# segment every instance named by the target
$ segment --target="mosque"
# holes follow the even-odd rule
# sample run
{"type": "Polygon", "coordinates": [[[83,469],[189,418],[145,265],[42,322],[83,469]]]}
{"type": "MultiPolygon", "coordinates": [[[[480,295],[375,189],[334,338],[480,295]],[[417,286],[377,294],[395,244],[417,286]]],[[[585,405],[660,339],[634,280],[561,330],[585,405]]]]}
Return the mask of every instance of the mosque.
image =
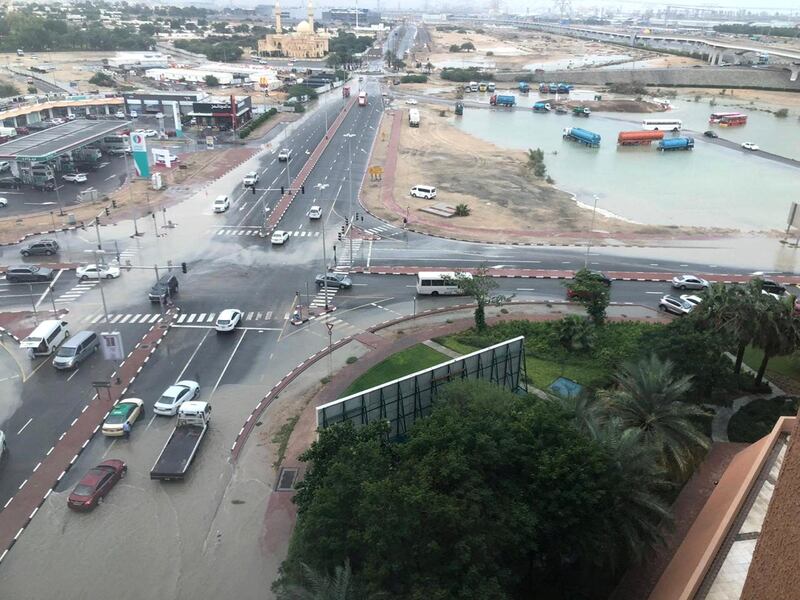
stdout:
{"type": "Polygon", "coordinates": [[[329,35],[325,33],[317,33],[314,29],[314,13],[311,0],[308,0],[307,19],[298,24],[294,32],[283,32],[281,24],[281,9],[278,1],[275,5],[275,34],[267,34],[263,40],[258,41],[258,51],[260,55],[267,55],[271,56],[278,55],[291,58],[321,58],[328,54],[329,46],[329,35]]]}

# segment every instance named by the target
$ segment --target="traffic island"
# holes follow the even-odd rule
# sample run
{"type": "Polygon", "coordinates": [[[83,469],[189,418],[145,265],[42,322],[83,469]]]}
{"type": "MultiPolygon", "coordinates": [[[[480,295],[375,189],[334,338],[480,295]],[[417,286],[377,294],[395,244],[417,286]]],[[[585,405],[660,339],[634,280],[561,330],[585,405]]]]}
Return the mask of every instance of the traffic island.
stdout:
{"type": "MultiPolygon", "coordinates": [[[[17,494],[10,499],[0,512],[0,563],[4,559],[46,500],[99,430],[110,409],[122,398],[169,331],[169,323],[160,323],[152,326],[111,376],[108,387],[90,400],[42,460],[34,469],[30,477],[22,483],[17,494]]],[[[166,313],[170,323],[177,317],[177,311],[171,310],[166,313]]]]}

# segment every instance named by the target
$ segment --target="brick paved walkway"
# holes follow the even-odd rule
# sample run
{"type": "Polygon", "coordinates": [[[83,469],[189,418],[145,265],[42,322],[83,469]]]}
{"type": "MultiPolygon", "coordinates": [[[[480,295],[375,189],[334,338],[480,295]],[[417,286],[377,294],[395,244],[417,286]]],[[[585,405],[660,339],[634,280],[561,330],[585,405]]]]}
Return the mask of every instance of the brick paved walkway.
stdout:
{"type": "MultiPolygon", "coordinates": [[[[55,486],[59,483],[97,432],[110,409],[126,392],[150,357],[156,350],[168,331],[168,326],[159,324],[151,327],[111,377],[113,384],[106,393],[94,397],[88,402],[79,416],[63,434],[15,495],[0,513],[0,563],[46,500],[55,486]]],[[[178,314],[169,310],[168,315],[173,318],[178,314]]]]}

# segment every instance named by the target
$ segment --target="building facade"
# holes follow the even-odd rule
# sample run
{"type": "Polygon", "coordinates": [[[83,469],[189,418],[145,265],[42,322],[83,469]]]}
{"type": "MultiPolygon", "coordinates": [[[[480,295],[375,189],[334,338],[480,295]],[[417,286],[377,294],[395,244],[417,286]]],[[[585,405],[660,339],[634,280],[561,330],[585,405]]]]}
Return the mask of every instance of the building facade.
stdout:
{"type": "Polygon", "coordinates": [[[322,12],[322,19],[326,24],[333,23],[345,23],[359,27],[377,24],[381,22],[381,15],[377,12],[362,8],[332,8],[322,12]]]}
{"type": "Polygon", "coordinates": [[[275,6],[275,34],[267,34],[263,40],[258,41],[258,53],[263,56],[278,56],[301,59],[316,58],[322,58],[328,53],[329,45],[329,37],[327,33],[317,33],[314,28],[314,15],[311,0],[308,1],[308,18],[298,24],[294,32],[283,32],[281,21],[281,10],[278,2],[275,6]]]}

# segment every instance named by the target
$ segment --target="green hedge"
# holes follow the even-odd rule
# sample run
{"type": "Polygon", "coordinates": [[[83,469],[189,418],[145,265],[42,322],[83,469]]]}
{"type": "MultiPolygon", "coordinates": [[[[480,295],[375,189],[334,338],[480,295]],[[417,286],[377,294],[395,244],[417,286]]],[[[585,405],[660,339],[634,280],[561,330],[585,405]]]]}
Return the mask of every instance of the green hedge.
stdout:
{"type": "Polygon", "coordinates": [[[241,128],[239,129],[238,134],[241,139],[246,138],[254,130],[274,116],[278,112],[276,108],[270,108],[268,111],[258,116],[250,121],[241,128]]]}
{"type": "Polygon", "coordinates": [[[400,78],[400,83],[427,83],[428,79],[428,75],[406,75],[400,78]]]}
{"type": "Polygon", "coordinates": [[[451,68],[447,67],[442,70],[441,75],[442,79],[459,82],[465,82],[482,80],[486,81],[494,79],[494,75],[488,72],[482,71],[475,67],[465,68],[451,68]]]}
{"type": "Polygon", "coordinates": [[[798,409],[798,398],[793,396],[778,396],[774,398],[756,400],[743,407],[732,416],[728,425],[728,437],[731,442],[753,443],[768,434],[773,428],[779,417],[784,416],[794,416],[798,409]]]}

